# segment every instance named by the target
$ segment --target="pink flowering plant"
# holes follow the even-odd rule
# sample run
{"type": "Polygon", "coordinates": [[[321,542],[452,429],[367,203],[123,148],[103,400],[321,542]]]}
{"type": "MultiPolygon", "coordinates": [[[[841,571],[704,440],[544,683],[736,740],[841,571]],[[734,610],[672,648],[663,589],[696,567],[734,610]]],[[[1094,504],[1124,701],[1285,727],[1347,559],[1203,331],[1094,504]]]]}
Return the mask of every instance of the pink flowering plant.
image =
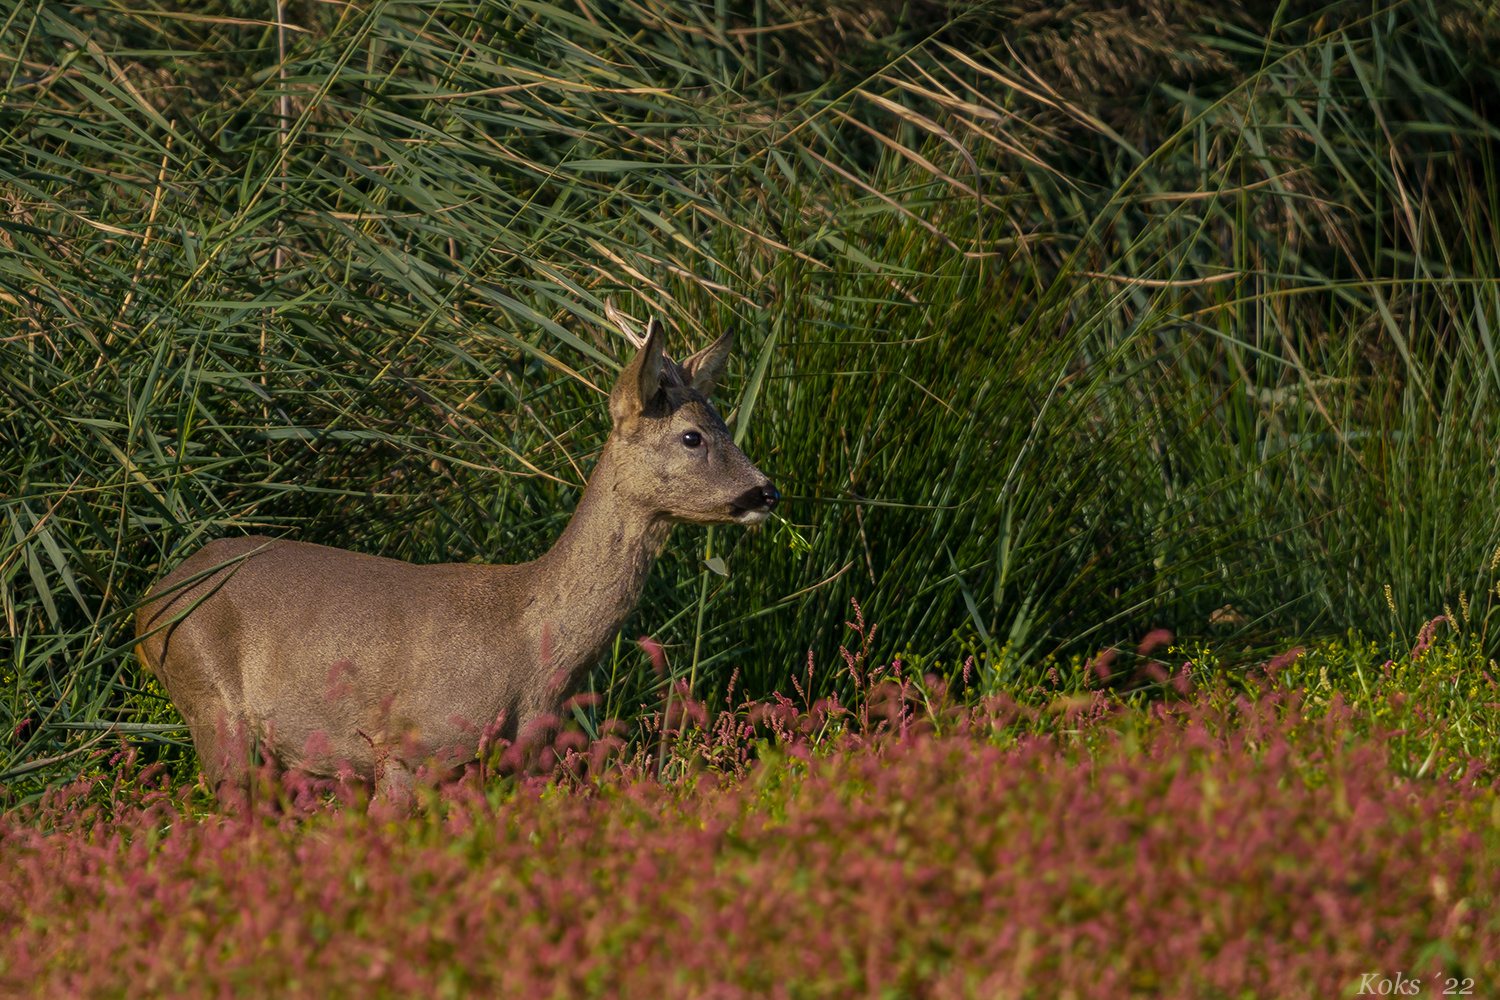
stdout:
{"type": "Polygon", "coordinates": [[[1098,658],[1041,671],[1033,685],[964,699],[964,664],[946,681],[896,660],[875,666],[864,621],[855,618],[862,642],[841,658],[844,697],[810,698],[816,665],[804,664],[789,696],[710,711],[680,685],[667,712],[632,734],[617,725],[593,742],[564,727],[536,747],[500,746],[456,783],[428,788],[415,811],[370,801],[361,787],[260,771],[249,800],[226,812],[126,746],[86,778],[0,821],[0,992],[36,996],[277,996],[977,997],[982,996],[1333,997],[1382,981],[1500,983],[1500,803],[1494,783],[1495,706],[1472,708],[1469,687],[1484,695],[1486,671],[1459,638],[1434,632],[1398,662],[1366,669],[1374,648],[1349,642],[1276,656],[1232,686],[1204,649],[1186,659],[1160,634],[1121,653],[1101,676],[1098,658]],[[1409,750],[1437,746],[1414,769],[1409,750]]]}

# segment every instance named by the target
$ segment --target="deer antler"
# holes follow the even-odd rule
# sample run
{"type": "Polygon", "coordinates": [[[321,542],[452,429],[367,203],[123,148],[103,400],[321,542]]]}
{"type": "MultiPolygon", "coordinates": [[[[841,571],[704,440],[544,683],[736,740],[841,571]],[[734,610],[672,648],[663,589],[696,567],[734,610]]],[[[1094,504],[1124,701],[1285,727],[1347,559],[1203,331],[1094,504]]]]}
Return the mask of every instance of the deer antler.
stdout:
{"type": "Polygon", "coordinates": [[[607,298],[605,304],[606,317],[615,324],[621,334],[637,349],[641,348],[645,342],[645,337],[636,332],[631,320],[617,309],[612,298],[607,298]]]}
{"type": "MultiPolygon", "coordinates": [[[[637,349],[643,347],[646,341],[645,336],[636,332],[633,321],[616,308],[612,298],[607,298],[605,304],[606,317],[616,326],[623,337],[637,349]]],[[[662,357],[664,362],[663,371],[668,379],[678,385],[682,384],[681,374],[671,356],[663,350],[662,357]]],[[[660,322],[654,319],[647,322],[660,322]]]]}

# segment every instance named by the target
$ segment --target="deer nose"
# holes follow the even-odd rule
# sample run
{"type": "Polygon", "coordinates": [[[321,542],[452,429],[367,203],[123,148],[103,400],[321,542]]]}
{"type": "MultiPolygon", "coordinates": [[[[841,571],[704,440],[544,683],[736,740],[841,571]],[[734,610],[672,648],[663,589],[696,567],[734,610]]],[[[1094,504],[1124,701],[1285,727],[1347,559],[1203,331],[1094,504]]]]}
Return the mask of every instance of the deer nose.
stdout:
{"type": "Polygon", "coordinates": [[[768,483],[763,486],[752,487],[733,502],[732,507],[737,511],[745,512],[752,511],[768,511],[774,507],[781,498],[781,493],[768,483]]]}

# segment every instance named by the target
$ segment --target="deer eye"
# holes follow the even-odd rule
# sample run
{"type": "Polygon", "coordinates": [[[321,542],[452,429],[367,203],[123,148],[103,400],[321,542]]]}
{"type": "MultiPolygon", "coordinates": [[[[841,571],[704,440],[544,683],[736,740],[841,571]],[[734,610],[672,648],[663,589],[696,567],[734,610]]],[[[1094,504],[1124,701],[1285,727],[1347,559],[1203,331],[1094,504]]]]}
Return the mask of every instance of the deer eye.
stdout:
{"type": "Polygon", "coordinates": [[[696,431],[688,431],[682,435],[682,442],[686,448],[694,449],[700,446],[702,442],[701,434],[696,431]]]}

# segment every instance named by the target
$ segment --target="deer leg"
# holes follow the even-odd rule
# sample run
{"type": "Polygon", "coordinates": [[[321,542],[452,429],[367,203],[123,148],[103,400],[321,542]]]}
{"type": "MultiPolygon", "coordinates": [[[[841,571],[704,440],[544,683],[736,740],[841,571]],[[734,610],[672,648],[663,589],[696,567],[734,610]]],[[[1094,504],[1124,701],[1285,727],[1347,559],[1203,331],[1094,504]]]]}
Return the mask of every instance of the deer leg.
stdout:
{"type": "Polygon", "coordinates": [[[251,775],[251,744],[252,730],[247,719],[231,717],[221,704],[212,714],[213,722],[205,724],[202,720],[188,720],[203,779],[218,800],[222,802],[247,800],[251,775]]]}
{"type": "Polygon", "coordinates": [[[376,777],[376,798],[389,803],[399,808],[408,809],[415,803],[415,774],[399,759],[391,758],[383,761],[383,766],[378,769],[376,777]]]}

